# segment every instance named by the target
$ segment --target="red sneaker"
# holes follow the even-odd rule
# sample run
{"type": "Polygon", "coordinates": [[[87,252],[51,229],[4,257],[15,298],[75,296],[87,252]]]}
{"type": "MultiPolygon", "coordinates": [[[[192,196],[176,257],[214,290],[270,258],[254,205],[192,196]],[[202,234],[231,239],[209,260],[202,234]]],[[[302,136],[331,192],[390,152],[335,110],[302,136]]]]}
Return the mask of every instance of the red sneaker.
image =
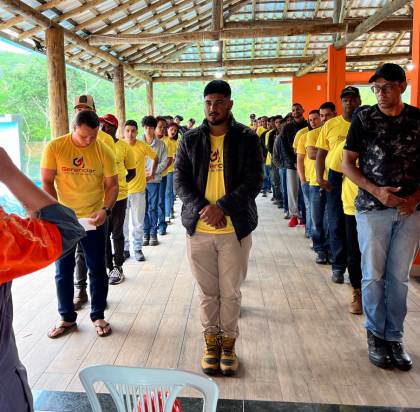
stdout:
{"type": "Polygon", "coordinates": [[[289,219],[288,227],[296,227],[298,224],[298,218],[296,216],[292,216],[290,220],[289,219]]]}

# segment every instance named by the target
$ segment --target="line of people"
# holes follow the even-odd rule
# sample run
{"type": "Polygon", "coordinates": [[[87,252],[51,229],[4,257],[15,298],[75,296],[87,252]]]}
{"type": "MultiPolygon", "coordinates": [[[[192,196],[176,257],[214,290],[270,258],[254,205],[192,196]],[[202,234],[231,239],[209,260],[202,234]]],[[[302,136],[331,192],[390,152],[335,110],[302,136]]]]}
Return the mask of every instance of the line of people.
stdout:
{"type": "Polygon", "coordinates": [[[401,96],[408,87],[404,70],[396,64],[383,64],[370,79],[371,88],[379,104],[372,106],[362,106],[359,88],[346,86],[339,95],[342,114],[338,115],[334,102],[326,102],[311,110],[305,120],[302,104],[293,103],[292,112],[284,118],[280,116],[256,118],[251,114],[251,125],[261,140],[266,160],[263,196],[273,187],[272,201],[283,208],[290,227],[304,224],[306,237],[311,238],[317,264],[332,264],[331,281],[342,285],[347,269],[352,289],[349,311],[353,314],[365,314],[365,325],[367,330],[369,359],[374,364],[381,367],[394,366],[402,370],[411,369],[412,361],[402,345],[403,324],[407,309],[407,283],[411,265],[419,246],[420,226],[420,110],[403,103],[401,96]]]}
{"type": "Polygon", "coordinates": [[[139,129],[136,120],[127,120],[123,126],[119,125],[117,118],[110,113],[98,118],[92,95],[77,96],[74,103],[75,117],[72,131],[49,142],[44,149],[41,162],[41,180],[43,189],[62,204],[74,210],[78,219],[83,225],[87,234],[77,245],[74,251],[56,261],[56,282],[58,301],[58,309],[61,319],[48,333],[49,338],[57,338],[73,330],[76,326],[77,312],[88,300],[87,288],[89,279],[91,306],[90,316],[99,337],[107,336],[113,331],[104,318],[104,313],[107,303],[108,285],[115,285],[124,281],[123,262],[131,256],[131,245],[136,261],[144,261],[143,246],[155,246],[159,245],[158,236],[167,235],[167,226],[174,217],[173,210],[175,196],[173,185],[174,162],[182,118],[145,116],[142,120],[143,136],[138,139],[139,129]],[[122,136],[118,137],[119,129],[122,136]]]}

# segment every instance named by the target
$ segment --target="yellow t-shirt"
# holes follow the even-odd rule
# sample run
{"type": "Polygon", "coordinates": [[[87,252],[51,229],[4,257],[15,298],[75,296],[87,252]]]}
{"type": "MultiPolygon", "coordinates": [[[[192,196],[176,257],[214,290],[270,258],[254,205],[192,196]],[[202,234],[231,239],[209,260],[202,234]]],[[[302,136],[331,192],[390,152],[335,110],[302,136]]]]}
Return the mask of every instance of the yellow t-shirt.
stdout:
{"type": "Polygon", "coordinates": [[[137,139],[135,144],[130,146],[134,154],[135,159],[136,175],[128,184],[128,194],[139,193],[144,192],[146,187],[146,175],[145,171],[146,163],[146,157],[153,159],[157,156],[156,152],[146,143],[137,139]]]}
{"type": "Polygon", "coordinates": [[[117,140],[119,141],[113,143],[115,144],[116,164],[118,173],[119,185],[119,192],[118,196],[117,201],[127,198],[128,194],[128,184],[126,180],[127,170],[130,169],[135,169],[136,165],[135,157],[132,149],[129,144],[122,140],[117,140]]]}
{"type": "Polygon", "coordinates": [[[308,183],[310,180],[311,168],[315,166],[313,165],[312,164],[313,160],[309,159],[306,149],[306,142],[309,132],[305,133],[300,136],[296,152],[297,154],[305,156],[304,159],[304,173],[305,179],[308,183]]]}
{"type": "Polygon", "coordinates": [[[103,207],[104,191],[103,178],[117,175],[115,156],[113,152],[104,144],[97,140],[92,143],[88,146],[83,148],[75,145],[72,140],[71,133],[50,141],[44,149],[41,162],[41,168],[52,170],[56,171],[55,184],[59,202],[74,210],[78,218],[87,217],[91,217],[93,213],[97,211],[103,207]]]}
{"type": "Polygon", "coordinates": [[[172,164],[162,173],[162,177],[169,175],[167,174],[174,171],[174,158],[176,153],[177,147],[177,141],[171,139],[167,136],[163,136],[162,140],[165,145],[167,152],[167,158],[171,157],[172,159],[172,164]]]}
{"type": "Polygon", "coordinates": [[[342,173],[341,160],[339,150],[337,151],[339,144],[346,140],[347,135],[350,127],[350,122],[346,121],[341,115],[328,120],[322,127],[315,147],[328,151],[328,153],[325,162],[325,168],[334,170],[334,171],[342,173]]]}
{"type": "MultiPolygon", "coordinates": [[[[306,134],[305,146],[305,150],[307,150],[307,147],[315,147],[319,134],[321,130],[321,127],[317,128],[310,131],[306,134]]],[[[308,167],[309,171],[308,174],[309,178],[308,180],[310,185],[313,186],[319,186],[317,182],[316,169],[316,160],[313,160],[308,158],[308,167]]],[[[326,179],[326,171],[324,174],[324,179],[326,179]]],[[[306,176],[306,164],[305,166],[305,178],[306,176]]]]}
{"type": "MultiPolygon", "coordinates": [[[[224,146],[224,139],[225,135],[217,136],[210,135],[211,147],[211,153],[205,197],[211,204],[216,204],[217,201],[226,194],[224,179],[223,154],[224,146]]],[[[230,216],[226,216],[227,224],[225,228],[220,229],[216,229],[206,223],[200,219],[197,224],[196,231],[200,233],[217,234],[226,234],[235,232],[230,216]]]]}
{"type": "MultiPolygon", "coordinates": [[[[266,162],[265,164],[269,166],[271,166],[272,160],[272,156],[270,152],[268,150],[267,153],[266,162]]],[[[269,137],[274,131],[274,129],[265,134],[265,145],[268,149],[268,145],[269,137]]]]}
{"type": "MultiPolygon", "coordinates": [[[[342,194],[341,198],[342,200],[344,212],[347,215],[355,215],[356,210],[355,207],[355,202],[358,192],[358,186],[351,181],[348,177],[344,176],[342,184],[342,194]]],[[[336,161],[342,163],[343,153],[344,148],[346,141],[340,142],[336,149],[337,157],[336,161]]]]}
{"type": "Polygon", "coordinates": [[[299,140],[302,135],[307,133],[309,132],[309,128],[308,127],[304,127],[304,128],[299,130],[296,134],[294,138],[293,144],[292,145],[294,150],[296,151],[297,149],[298,144],[299,140]]]}
{"type": "Polygon", "coordinates": [[[267,129],[262,126],[259,126],[256,131],[256,133],[258,136],[259,138],[263,132],[267,130],[267,129]]]}
{"type": "Polygon", "coordinates": [[[112,137],[108,134],[100,129],[99,130],[97,135],[97,139],[106,145],[115,153],[115,143],[112,137]]]}

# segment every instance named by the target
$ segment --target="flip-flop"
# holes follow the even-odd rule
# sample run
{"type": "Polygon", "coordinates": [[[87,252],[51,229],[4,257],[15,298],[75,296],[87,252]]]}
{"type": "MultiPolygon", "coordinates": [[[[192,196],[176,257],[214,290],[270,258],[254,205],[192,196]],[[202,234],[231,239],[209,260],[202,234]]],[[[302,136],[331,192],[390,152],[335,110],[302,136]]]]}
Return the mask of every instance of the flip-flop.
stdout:
{"type": "Polygon", "coordinates": [[[58,328],[56,324],[48,333],[47,336],[52,339],[57,339],[55,338],[61,337],[69,333],[77,327],[77,323],[76,322],[72,324],[67,326],[65,325],[58,326],[58,328]],[[59,331],[57,330],[62,330],[61,332],[55,335],[51,334],[55,331],[59,331]]]}
{"type": "Polygon", "coordinates": [[[97,335],[100,337],[104,337],[109,336],[112,332],[112,330],[109,323],[106,323],[106,324],[102,326],[94,324],[93,324],[96,330],[97,335]],[[104,328],[106,328],[109,327],[108,332],[104,332],[104,328]],[[103,332],[101,333],[99,333],[98,328],[103,332]]]}

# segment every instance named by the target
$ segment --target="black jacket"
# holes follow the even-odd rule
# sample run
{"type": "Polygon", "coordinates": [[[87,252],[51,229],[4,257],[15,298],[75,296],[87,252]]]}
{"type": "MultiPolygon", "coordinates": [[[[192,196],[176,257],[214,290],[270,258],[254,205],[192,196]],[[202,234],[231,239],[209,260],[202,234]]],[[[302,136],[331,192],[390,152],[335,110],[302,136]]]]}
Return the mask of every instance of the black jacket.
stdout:
{"type": "MultiPolygon", "coordinates": [[[[261,189],[263,178],[263,161],[260,141],[256,134],[249,128],[237,122],[231,116],[230,127],[224,138],[224,177],[226,194],[222,197],[216,203],[232,221],[238,240],[248,236],[257,226],[258,218],[255,200],[261,189]]],[[[210,159],[211,147],[208,122],[205,120],[200,126],[187,132],[179,145],[175,162],[174,181],[176,192],[182,201],[182,222],[189,235],[194,234],[199,217],[199,211],[209,203],[205,196],[210,159]]]]}
{"type": "Polygon", "coordinates": [[[282,131],[278,140],[280,147],[282,161],[284,162],[284,168],[289,169],[296,170],[295,165],[297,161],[297,157],[294,151],[293,146],[293,141],[297,132],[301,129],[308,126],[307,120],[305,120],[298,124],[294,120],[290,123],[285,125],[282,131]]]}

